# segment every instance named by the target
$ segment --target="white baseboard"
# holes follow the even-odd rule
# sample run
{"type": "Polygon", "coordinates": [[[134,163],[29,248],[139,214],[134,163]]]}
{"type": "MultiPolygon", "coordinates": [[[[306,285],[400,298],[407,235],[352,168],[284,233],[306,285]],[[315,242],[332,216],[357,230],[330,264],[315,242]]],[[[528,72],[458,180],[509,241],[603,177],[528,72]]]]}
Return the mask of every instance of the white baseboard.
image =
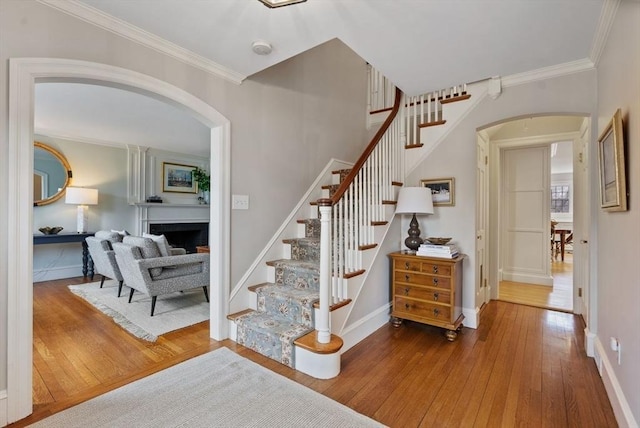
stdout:
{"type": "Polygon", "coordinates": [[[33,282],[49,281],[54,280],[68,278],[72,278],[82,276],[82,265],[78,264],[78,265],[65,266],[52,268],[40,269],[33,269],[33,282]]]}
{"type": "Polygon", "coordinates": [[[389,322],[390,304],[386,304],[371,313],[365,317],[347,326],[339,335],[343,340],[344,344],[341,353],[343,353],[360,342],[365,338],[387,323],[389,322]]]}
{"type": "Polygon", "coordinates": [[[7,401],[7,391],[5,390],[0,390],[0,426],[4,427],[8,424],[7,401]]]}
{"type": "Polygon", "coordinates": [[[608,358],[606,351],[599,338],[595,336],[595,348],[596,362],[600,361],[602,368],[601,374],[605,388],[613,409],[617,422],[620,427],[638,428],[638,424],[634,417],[628,402],[614,371],[613,366],[608,358]]]}
{"type": "Polygon", "coordinates": [[[594,351],[596,335],[590,331],[588,327],[587,326],[584,330],[585,338],[585,344],[584,342],[585,349],[587,356],[591,357],[595,357],[595,349],[594,351]]]}
{"type": "Polygon", "coordinates": [[[468,328],[477,329],[479,325],[480,321],[480,317],[479,316],[480,312],[480,308],[462,308],[462,312],[464,316],[463,326],[468,328]]]}

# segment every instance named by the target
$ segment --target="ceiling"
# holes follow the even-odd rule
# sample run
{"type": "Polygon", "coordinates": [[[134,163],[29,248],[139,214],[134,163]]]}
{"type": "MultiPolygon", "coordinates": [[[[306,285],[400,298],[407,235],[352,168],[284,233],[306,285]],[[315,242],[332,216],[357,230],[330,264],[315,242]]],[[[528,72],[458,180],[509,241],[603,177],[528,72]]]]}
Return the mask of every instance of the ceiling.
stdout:
{"type": "MultiPolygon", "coordinates": [[[[605,7],[604,0],[315,0],[271,10],[257,0],[78,0],[66,2],[39,0],[43,3],[174,56],[194,59],[194,65],[237,83],[252,75],[331,39],[338,38],[410,95],[498,76],[509,76],[579,63],[593,64],[602,25],[599,21],[605,7]],[[258,55],[252,52],[251,44],[256,40],[268,41],[274,48],[270,55],[258,55]]],[[[174,138],[171,129],[180,130],[183,142],[189,118],[179,117],[183,112],[157,102],[153,105],[141,95],[127,94],[112,95],[106,102],[101,89],[87,85],[59,84],[60,88],[44,88],[39,83],[37,93],[36,127],[54,132],[122,142],[160,142],[164,138],[174,138]],[[139,111],[139,104],[144,104],[149,112],[146,116],[139,111]]],[[[193,132],[198,143],[208,146],[209,136],[196,123],[193,132]]]]}

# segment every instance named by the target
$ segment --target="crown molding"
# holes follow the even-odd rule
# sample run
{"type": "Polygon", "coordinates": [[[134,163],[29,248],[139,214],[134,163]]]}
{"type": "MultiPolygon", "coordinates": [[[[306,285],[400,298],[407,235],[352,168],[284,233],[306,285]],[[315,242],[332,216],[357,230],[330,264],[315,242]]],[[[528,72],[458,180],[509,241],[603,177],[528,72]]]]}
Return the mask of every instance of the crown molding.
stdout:
{"type": "Polygon", "coordinates": [[[583,59],[524,72],[502,77],[502,87],[506,87],[519,85],[547,79],[568,75],[585,71],[595,69],[594,63],[588,58],[583,59]]]}
{"type": "Polygon", "coordinates": [[[50,129],[39,127],[34,127],[34,138],[43,137],[46,139],[61,140],[69,142],[82,143],[117,148],[126,150],[129,144],[125,143],[98,139],[81,135],[76,135],[68,133],[65,133],[50,129]]]}
{"type": "Polygon", "coordinates": [[[202,56],[128,23],[81,2],[77,0],[36,0],[40,3],[60,11],[132,41],[174,58],[182,62],[239,85],[247,76],[227,68],[202,56]]]}
{"type": "Polygon", "coordinates": [[[596,65],[598,64],[606,43],[608,36],[613,24],[618,7],[620,3],[620,0],[605,0],[602,8],[601,13],[592,44],[591,50],[589,56],[592,62],[596,65]]]}

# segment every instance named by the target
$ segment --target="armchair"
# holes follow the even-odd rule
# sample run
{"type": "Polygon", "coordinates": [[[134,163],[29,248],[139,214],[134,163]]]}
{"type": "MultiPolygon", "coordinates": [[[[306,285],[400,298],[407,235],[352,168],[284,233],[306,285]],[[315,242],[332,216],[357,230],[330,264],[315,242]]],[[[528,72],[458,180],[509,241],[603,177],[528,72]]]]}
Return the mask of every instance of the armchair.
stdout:
{"type": "Polygon", "coordinates": [[[118,297],[120,297],[123,284],[123,278],[115,258],[115,252],[113,251],[112,244],[122,241],[122,237],[117,233],[106,231],[97,231],[94,236],[85,238],[89,252],[94,264],[94,271],[102,276],[100,288],[102,288],[106,277],[113,279],[118,281],[118,297]]]}
{"type": "Polygon", "coordinates": [[[209,302],[208,292],[210,263],[208,254],[191,254],[162,256],[155,242],[149,238],[126,236],[121,243],[113,244],[117,262],[127,285],[131,288],[129,299],[130,304],[135,290],[147,294],[152,298],[151,305],[151,316],[153,316],[158,295],[202,287],[205,295],[205,299],[209,302]]]}

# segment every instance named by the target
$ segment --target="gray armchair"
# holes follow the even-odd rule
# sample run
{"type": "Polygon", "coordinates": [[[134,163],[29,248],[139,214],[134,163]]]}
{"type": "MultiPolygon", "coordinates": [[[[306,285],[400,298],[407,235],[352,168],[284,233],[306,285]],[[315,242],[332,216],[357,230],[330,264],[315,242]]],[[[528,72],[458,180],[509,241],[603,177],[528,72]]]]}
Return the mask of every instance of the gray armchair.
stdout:
{"type": "Polygon", "coordinates": [[[195,254],[173,255],[162,257],[156,243],[149,238],[126,236],[121,243],[114,243],[113,247],[116,254],[116,259],[125,282],[131,289],[129,297],[130,303],[135,290],[147,294],[152,298],[151,305],[151,316],[153,316],[158,295],[202,287],[207,301],[209,301],[208,291],[210,263],[208,254],[195,254]]]}
{"type": "Polygon", "coordinates": [[[100,287],[102,288],[106,277],[118,281],[118,297],[120,297],[123,284],[123,278],[115,258],[115,254],[111,244],[121,242],[122,236],[117,233],[106,231],[97,231],[94,236],[85,238],[89,252],[94,264],[94,271],[102,276],[100,287]]]}

